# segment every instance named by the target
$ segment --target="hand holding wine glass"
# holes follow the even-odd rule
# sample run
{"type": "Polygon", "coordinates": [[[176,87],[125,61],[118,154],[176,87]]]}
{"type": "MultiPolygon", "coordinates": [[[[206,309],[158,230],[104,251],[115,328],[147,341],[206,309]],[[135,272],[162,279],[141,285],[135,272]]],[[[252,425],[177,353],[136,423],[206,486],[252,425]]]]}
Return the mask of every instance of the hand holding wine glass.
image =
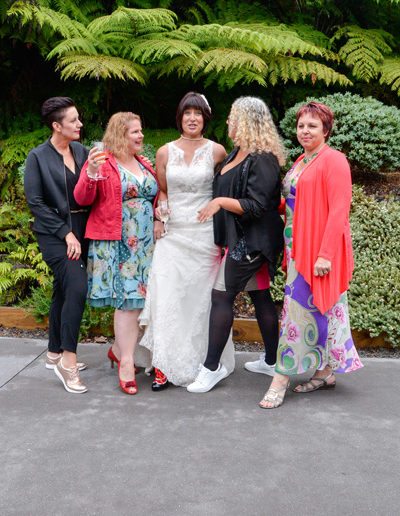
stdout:
{"type": "Polygon", "coordinates": [[[168,204],[168,200],[166,199],[164,200],[159,200],[158,203],[157,211],[158,217],[164,224],[164,235],[167,234],[167,223],[169,219],[170,210],[168,204]]]}
{"type": "Polygon", "coordinates": [[[89,163],[96,171],[94,175],[91,174],[92,179],[99,180],[103,180],[107,179],[107,176],[103,175],[100,169],[101,165],[105,163],[107,159],[107,153],[105,152],[104,143],[101,141],[93,141],[92,144],[92,148],[89,154],[89,163]]]}

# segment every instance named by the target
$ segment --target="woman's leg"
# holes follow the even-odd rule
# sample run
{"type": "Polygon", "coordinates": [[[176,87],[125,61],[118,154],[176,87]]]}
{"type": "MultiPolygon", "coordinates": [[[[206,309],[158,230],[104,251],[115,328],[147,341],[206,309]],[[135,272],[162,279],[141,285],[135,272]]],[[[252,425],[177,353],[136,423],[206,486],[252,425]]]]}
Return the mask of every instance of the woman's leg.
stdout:
{"type": "Polygon", "coordinates": [[[255,307],[256,318],[261,332],[265,348],[265,362],[269,365],[275,365],[276,361],[276,357],[279,338],[279,322],[276,308],[271,296],[269,289],[263,289],[265,290],[251,291],[248,292],[255,307]]]}
{"type": "MultiPolygon", "coordinates": [[[[140,310],[120,310],[116,309],[114,315],[114,325],[115,343],[120,355],[119,376],[121,381],[127,382],[135,380],[134,354],[139,332],[138,315],[139,317],[140,310]]],[[[130,387],[128,392],[133,393],[137,392],[137,387],[130,387]]]]}
{"type": "Polygon", "coordinates": [[[61,312],[61,325],[60,329],[61,337],[61,343],[60,347],[63,351],[63,363],[66,368],[76,367],[76,353],[81,323],[87,295],[87,277],[86,270],[82,261],[69,260],[65,258],[52,269],[56,271],[62,287],[64,300],[61,312]]]}
{"type": "Polygon", "coordinates": [[[60,347],[61,343],[61,313],[64,300],[64,296],[62,291],[62,287],[57,277],[55,275],[53,282],[52,300],[49,312],[49,339],[48,348],[50,355],[54,357],[62,352],[60,347]]]}
{"type": "Polygon", "coordinates": [[[218,368],[221,356],[226,345],[233,322],[233,305],[236,293],[221,291],[212,289],[212,303],[210,315],[209,334],[209,342],[207,356],[203,366],[210,370],[214,371],[218,368]]]}

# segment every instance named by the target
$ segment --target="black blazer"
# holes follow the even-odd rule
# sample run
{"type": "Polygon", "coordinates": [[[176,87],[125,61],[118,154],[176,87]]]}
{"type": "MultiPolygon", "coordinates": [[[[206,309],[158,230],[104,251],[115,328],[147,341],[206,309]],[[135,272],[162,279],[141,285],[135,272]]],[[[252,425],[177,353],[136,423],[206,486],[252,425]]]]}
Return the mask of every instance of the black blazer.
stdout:
{"type": "MultiPolygon", "coordinates": [[[[278,258],[283,249],[283,235],[284,223],[278,211],[281,200],[281,185],[279,164],[274,154],[265,152],[249,154],[241,164],[240,170],[231,184],[229,196],[238,200],[244,212],[241,216],[227,211],[227,237],[229,251],[232,257],[233,250],[237,249],[240,241],[245,244],[245,253],[250,254],[260,252],[267,258],[271,279],[274,276],[278,258]]],[[[236,156],[239,149],[235,148],[218,167],[218,171],[236,156]]]]}
{"type": "MultiPolygon", "coordinates": [[[[53,234],[62,239],[72,230],[70,210],[69,206],[66,181],[66,172],[62,156],[51,143],[50,139],[29,152],[26,162],[24,181],[24,188],[27,202],[34,217],[33,230],[43,234],[53,234]]],[[[70,146],[76,165],[80,171],[88,156],[88,151],[81,143],[71,141],[70,146]]]]}

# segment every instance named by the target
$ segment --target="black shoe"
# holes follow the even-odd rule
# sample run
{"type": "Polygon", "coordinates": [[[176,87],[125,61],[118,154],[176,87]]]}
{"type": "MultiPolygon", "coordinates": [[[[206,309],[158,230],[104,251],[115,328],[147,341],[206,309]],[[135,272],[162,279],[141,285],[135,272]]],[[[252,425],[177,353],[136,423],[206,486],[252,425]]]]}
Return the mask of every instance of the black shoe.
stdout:
{"type": "Polygon", "coordinates": [[[159,392],[168,388],[169,387],[169,383],[167,380],[165,383],[161,384],[155,381],[152,383],[152,387],[151,387],[153,392],[159,392]]]}
{"type": "Polygon", "coordinates": [[[161,370],[157,368],[155,368],[155,381],[153,381],[152,386],[152,391],[157,392],[164,390],[169,387],[169,383],[167,377],[163,374],[161,370]]]}

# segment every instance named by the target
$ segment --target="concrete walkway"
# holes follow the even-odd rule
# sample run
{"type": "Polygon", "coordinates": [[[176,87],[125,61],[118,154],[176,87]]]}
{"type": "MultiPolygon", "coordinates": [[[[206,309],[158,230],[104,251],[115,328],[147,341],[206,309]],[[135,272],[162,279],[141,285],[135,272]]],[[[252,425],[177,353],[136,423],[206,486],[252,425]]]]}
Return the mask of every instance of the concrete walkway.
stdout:
{"type": "Polygon", "coordinates": [[[268,376],[246,373],[242,363],[257,356],[253,353],[237,353],[236,372],[208,394],[196,395],[174,387],[157,394],[150,392],[151,378],[138,374],[139,394],[131,397],[119,392],[116,371],[109,368],[105,346],[86,344],[80,346],[80,357],[90,368],[81,374],[91,390],[83,395],[68,395],[54,373],[44,368],[45,341],[0,338],[0,515],[11,515],[118,515],[247,516],[398,515],[400,502],[400,411],[399,392],[400,360],[382,359],[364,359],[365,368],[357,373],[341,376],[336,389],[303,395],[289,394],[281,409],[266,411],[257,407],[269,381],[268,376]]]}

